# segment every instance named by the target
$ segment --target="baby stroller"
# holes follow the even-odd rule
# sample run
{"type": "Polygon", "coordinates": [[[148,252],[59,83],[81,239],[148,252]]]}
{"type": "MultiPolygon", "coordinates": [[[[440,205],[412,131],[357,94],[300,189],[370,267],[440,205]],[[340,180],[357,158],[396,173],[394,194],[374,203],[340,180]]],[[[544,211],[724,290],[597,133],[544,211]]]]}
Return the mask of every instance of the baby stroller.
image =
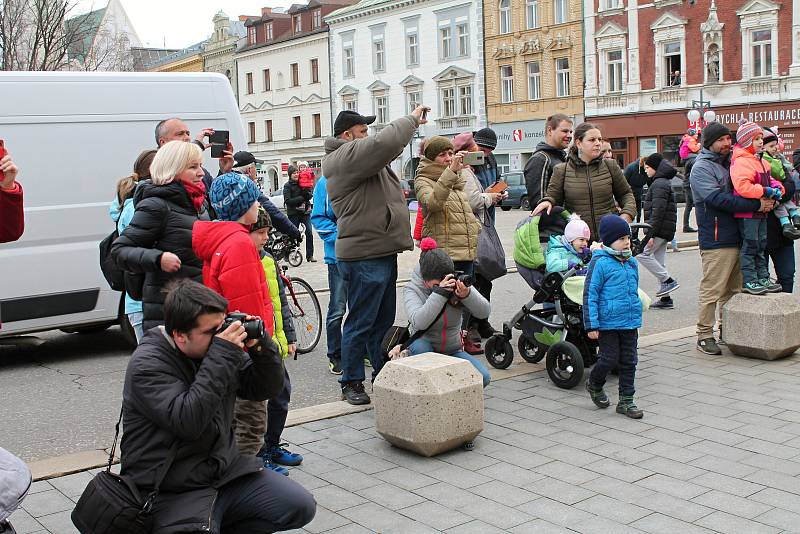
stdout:
{"type": "MultiPolygon", "coordinates": [[[[502,332],[497,333],[487,340],[484,351],[488,362],[495,368],[504,369],[510,366],[515,355],[511,344],[513,328],[521,331],[517,344],[520,355],[526,362],[537,363],[546,357],[545,366],[549,377],[558,387],[569,389],[580,383],[585,368],[594,364],[597,359],[597,341],[589,339],[584,328],[582,312],[583,278],[574,274],[586,264],[580,264],[565,272],[544,273],[543,253],[535,255],[542,258],[542,263],[533,267],[520,264],[516,251],[515,238],[515,257],[520,273],[535,291],[533,298],[518,311],[510,321],[504,323],[502,332]],[[545,306],[536,308],[537,303],[545,306]]],[[[552,229],[558,227],[560,218],[565,226],[569,213],[554,208],[549,216],[526,218],[518,227],[518,233],[523,224],[537,225],[538,246],[543,250],[549,237],[555,233],[552,229]]],[[[632,224],[632,253],[638,255],[649,240],[651,227],[646,224],[632,224]],[[639,239],[639,230],[645,230],[645,236],[639,239]]],[[[530,233],[530,229],[523,230],[530,233]]]]}
{"type": "Polygon", "coordinates": [[[13,512],[18,508],[29,491],[32,483],[31,473],[26,464],[20,459],[4,449],[0,447],[0,533],[14,534],[16,532],[8,519],[13,512]]]}

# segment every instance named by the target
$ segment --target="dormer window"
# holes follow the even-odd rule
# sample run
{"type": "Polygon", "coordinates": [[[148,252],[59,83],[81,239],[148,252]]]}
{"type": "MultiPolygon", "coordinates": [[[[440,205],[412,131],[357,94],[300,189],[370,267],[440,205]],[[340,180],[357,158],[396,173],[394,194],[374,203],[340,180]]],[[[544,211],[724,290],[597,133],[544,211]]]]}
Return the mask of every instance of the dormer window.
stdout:
{"type": "Polygon", "coordinates": [[[302,31],[302,20],[300,15],[296,15],[293,17],[293,21],[294,33],[301,33],[302,31]]]}
{"type": "Polygon", "coordinates": [[[256,41],[256,27],[251,25],[248,29],[247,37],[248,41],[248,45],[253,45],[256,41]]]}
{"type": "Polygon", "coordinates": [[[272,22],[270,22],[265,25],[266,35],[266,41],[271,41],[273,38],[273,26],[272,22]]]}
{"type": "Polygon", "coordinates": [[[321,27],[322,23],[322,20],[321,9],[318,9],[312,12],[312,23],[313,29],[317,29],[321,27]]]}

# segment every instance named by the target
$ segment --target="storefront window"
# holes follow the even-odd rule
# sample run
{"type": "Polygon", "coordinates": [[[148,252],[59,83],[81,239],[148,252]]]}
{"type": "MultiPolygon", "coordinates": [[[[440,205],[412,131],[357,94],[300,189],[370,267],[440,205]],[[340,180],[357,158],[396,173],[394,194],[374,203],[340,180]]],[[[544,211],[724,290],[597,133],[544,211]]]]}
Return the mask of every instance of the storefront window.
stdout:
{"type": "Polygon", "coordinates": [[[646,157],[653,153],[657,152],[657,138],[639,138],[639,157],[646,157]]]}
{"type": "Polygon", "coordinates": [[[506,173],[510,171],[509,154],[495,154],[495,158],[498,166],[498,171],[501,176],[506,173]]]}
{"type": "Polygon", "coordinates": [[[683,136],[678,135],[676,136],[661,136],[661,153],[664,158],[665,159],[674,165],[678,165],[680,162],[678,153],[682,137],[683,136]]]}
{"type": "Polygon", "coordinates": [[[624,168],[626,164],[627,152],[627,139],[611,139],[610,142],[614,159],[617,161],[621,168],[624,168]]]}

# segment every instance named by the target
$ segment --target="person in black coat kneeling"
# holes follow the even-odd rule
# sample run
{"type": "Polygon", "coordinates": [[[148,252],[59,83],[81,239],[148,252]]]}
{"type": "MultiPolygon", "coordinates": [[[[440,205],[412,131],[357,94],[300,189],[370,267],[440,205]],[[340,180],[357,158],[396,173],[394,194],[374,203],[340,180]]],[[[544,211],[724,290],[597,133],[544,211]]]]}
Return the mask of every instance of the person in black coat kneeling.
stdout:
{"type": "Polygon", "coordinates": [[[661,283],[656,295],[660,300],[652,304],[650,308],[663,309],[670,309],[675,306],[669,294],[679,288],[679,283],[670,276],[665,265],[667,247],[675,236],[677,221],[677,207],[671,187],[671,181],[677,174],[676,169],[657,152],[647,157],[644,164],[645,171],[650,179],[650,183],[643,202],[644,216],[644,221],[652,227],[652,237],[641,254],[637,258],[639,264],[647,269],[661,283]]]}

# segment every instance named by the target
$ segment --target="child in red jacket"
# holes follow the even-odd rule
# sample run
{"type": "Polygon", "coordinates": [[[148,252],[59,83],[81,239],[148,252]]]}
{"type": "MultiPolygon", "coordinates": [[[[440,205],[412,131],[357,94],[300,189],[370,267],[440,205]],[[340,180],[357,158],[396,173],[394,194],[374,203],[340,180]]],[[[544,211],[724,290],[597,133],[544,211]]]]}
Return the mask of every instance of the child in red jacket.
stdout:
{"type": "Polygon", "coordinates": [[[7,153],[4,157],[0,149],[0,187],[0,243],[15,241],[20,238],[24,230],[23,194],[21,185],[15,181],[18,171],[11,158],[7,153]]]}
{"type": "MultiPolygon", "coordinates": [[[[743,121],[737,132],[737,143],[734,147],[730,172],[735,194],[744,198],[780,200],[784,192],[782,184],[771,177],[771,166],[762,160],[760,153],[763,143],[763,132],[760,126],[751,122],[743,121]]],[[[742,291],[754,295],[782,291],[782,286],[774,283],[770,280],[765,251],[767,238],[767,213],[759,212],[737,213],[733,215],[738,219],[742,243],[740,251],[741,268],[744,281],[742,291]]]]}
{"type": "Polygon", "coordinates": [[[298,168],[299,178],[298,182],[300,187],[307,190],[313,190],[314,186],[314,174],[309,167],[308,163],[305,161],[298,161],[298,168]]]}

